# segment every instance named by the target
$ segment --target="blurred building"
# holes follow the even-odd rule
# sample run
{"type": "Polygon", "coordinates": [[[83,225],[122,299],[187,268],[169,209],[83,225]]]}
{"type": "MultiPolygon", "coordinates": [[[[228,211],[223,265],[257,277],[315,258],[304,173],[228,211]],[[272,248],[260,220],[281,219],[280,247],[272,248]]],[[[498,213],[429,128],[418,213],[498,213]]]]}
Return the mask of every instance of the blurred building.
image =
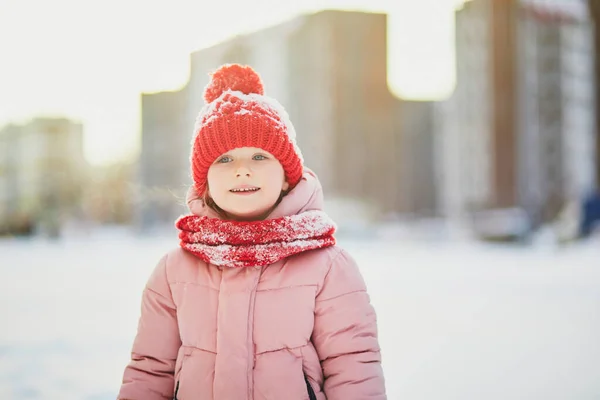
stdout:
{"type": "Polygon", "coordinates": [[[6,125],[0,132],[0,233],[8,231],[9,227],[20,230],[26,229],[29,222],[19,215],[18,176],[19,159],[17,150],[18,150],[20,127],[13,125],[6,125]]]}
{"type": "Polygon", "coordinates": [[[169,223],[173,223],[175,218],[179,215],[185,213],[184,202],[185,194],[190,182],[189,163],[189,156],[193,118],[190,123],[189,101],[186,88],[181,91],[146,94],[142,94],[142,142],[140,159],[136,171],[136,180],[138,184],[133,192],[136,203],[134,221],[138,228],[146,230],[169,223]]]}
{"type": "Polygon", "coordinates": [[[82,125],[66,119],[38,118],[23,126],[9,125],[0,131],[0,230],[10,233],[16,230],[38,230],[53,236],[58,235],[62,221],[80,212],[81,194],[86,172],[86,164],[83,156],[82,125]]]}
{"type": "MultiPolygon", "coordinates": [[[[595,28],[594,31],[594,42],[595,64],[595,95],[596,99],[600,99],[600,2],[592,0],[588,2],[595,28]]],[[[597,100],[596,105],[596,185],[596,189],[600,192],[600,101],[597,100]]]]}
{"type": "Polygon", "coordinates": [[[448,214],[463,220],[484,211],[495,210],[495,218],[505,224],[504,230],[514,232],[532,229],[555,219],[569,200],[582,198],[595,184],[595,118],[596,106],[593,88],[594,75],[593,26],[585,3],[581,1],[489,0],[472,0],[456,13],[457,87],[451,98],[442,108],[441,115],[446,124],[440,149],[443,153],[444,208],[448,214]]]}
{"type": "Polygon", "coordinates": [[[88,183],[85,185],[82,203],[85,222],[96,224],[127,225],[133,223],[133,209],[140,204],[139,194],[136,190],[135,177],[135,164],[122,162],[115,164],[90,168],[88,183]]]}
{"type": "Polygon", "coordinates": [[[568,201],[575,199],[580,200],[589,194],[595,185],[595,169],[596,157],[595,146],[596,122],[595,118],[596,106],[594,87],[594,28],[585,1],[562,1],[550,6],[529,1],[523,5],[522,27],[524,40],[520,44],[522,71],[518,82],[523,111],[520,120],[524,144],[520,155],[522,170],[520,185],[521,201],[535,222],[541,223],[553,220],[568,201]]]}
{"type": "Polygon", "coordinates": [[[189,83],[182,91],[143,95],[142,155],[138,174],[144,191],[148,196],[147,207],[141,208],[137,223],[143,227],[172,222],[174,217],[185,211],[183,199],[191,180],[189,170],[189,153],[195,119],[203,104],[203,91],[209,79],[208,73],[224,63],[240,63],[252,65],[262,76],[266,93],[283,104],[296,128],[298,143],[304,154],[306,165],[319,175],[328,198],[334,197],[360,201],[379,213],[406,213],[433,212],[436,202],[431,163],[432,133],[429,129],[433,119],[422,122],[416,115],[424,116],[432,115],[430,103],[404,102],[394,97],[387,87],[387,20],[384,14],[337,11],[324,11],[306,15],[264,30],[239,37],[192,54],[189,83]],[[411,131],[410,140],[419,148],[414,153],[405,145],[406,129],[411,131]],[[414,191],[411,182],[419,189],[414,191]]]}
{"type": "Polygon", "coordinates": [[[434,102],[400,100],[396,106],[394,130],[398,136],[397,147],[394,151],[393,162],[399,164],[400,179],[394,182],[398,190],[395,194],[396,203],[392,206],[395,212],[418,218],[427,217],[434,217],[440,215],[436,172],[437,174],[439,159],[436,146],[437,134],[439,130],[437,123],[437,116],[438,104],[434,102]]]}

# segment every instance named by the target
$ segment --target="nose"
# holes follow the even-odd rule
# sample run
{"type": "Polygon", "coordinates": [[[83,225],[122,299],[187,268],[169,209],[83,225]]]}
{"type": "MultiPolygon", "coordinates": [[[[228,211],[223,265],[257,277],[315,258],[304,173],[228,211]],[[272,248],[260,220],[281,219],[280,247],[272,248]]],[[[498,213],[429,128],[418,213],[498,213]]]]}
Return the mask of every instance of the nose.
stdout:
{"type": "Polygon", "coordinates": [[[242,165],[243,166],[239,166],[236,171],[236,177],[250,177],[251,175],[251,171],[246,167],[242,165]]]}

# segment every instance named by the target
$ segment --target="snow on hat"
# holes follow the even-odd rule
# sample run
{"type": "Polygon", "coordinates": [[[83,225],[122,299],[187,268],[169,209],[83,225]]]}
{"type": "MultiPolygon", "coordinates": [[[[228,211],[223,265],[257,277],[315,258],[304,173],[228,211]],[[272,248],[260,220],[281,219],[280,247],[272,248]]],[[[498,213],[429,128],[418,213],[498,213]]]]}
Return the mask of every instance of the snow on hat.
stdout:
{"type": "Polygon", "coordinates": [[[287,182],[292,189],[300,180],[303,172],[303,157],[296,143],[296,136],[294,128],[285,109],[275,99],[265,96],[261,77],[250,67],[237,64],[225,64],[211,74],[211,79],[204,91],[205,105],[200,112],[196,120],[191,156],[192,175],[196,191],[201,195],[206,189],[208,169],[219,156],[233,149],[243,147],[257,147],[271,153],[283,166],[287,182]]]}

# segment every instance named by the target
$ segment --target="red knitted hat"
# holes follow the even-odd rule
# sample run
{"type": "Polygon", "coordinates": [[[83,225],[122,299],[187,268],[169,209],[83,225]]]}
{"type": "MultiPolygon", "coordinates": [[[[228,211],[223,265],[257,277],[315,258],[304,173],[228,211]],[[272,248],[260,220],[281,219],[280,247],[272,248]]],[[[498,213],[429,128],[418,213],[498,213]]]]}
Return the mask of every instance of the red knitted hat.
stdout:
{"type": "Polygon", "coordinates": [[[192,175],[197,193],[202,194],[206,191],[208,169],[219,156],[233,149],[243,147],[257,147],[271,153],[283,166],[287,182],[292,189],[300,180],[303,172],[303,159],[295,140],[295,131],[286,111],[276,100],[265,96],[260,76],[250,67],[237,64],[228,64],[222,66],[211,75],[211,80],[204,90],[205,105],[197,117],[192,145],[191,159],[192,175]]]}

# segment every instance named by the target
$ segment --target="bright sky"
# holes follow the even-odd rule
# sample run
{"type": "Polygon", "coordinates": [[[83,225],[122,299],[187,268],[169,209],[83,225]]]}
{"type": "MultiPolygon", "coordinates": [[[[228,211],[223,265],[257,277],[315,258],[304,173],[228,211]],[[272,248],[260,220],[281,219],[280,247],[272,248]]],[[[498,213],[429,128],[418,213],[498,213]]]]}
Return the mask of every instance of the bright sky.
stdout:
{"type": "Polygon", "coordinates": [[[0,0],[0,127],[9,122],[24,123],[33,116],[66,116],[83,122],[85,131],[85,156],[93,164],[104,164],[130,157],[139,151],[139,93],[177,89],[184,85],[188,77],[188,57],[191,52],[224,40],[236,34],[257,30],[275,24],[304,12],[333,8],[385,12],[389,13],[389,84],[393,92],[400,96],[412,98],[438,98],[446,96],[454,87],[453,11],[460,0],[307,0],[301,1],[257,0],[250,1],[234,0],[205,2],[200,0],[109,0],[97,1],[67,0],[0,0]]]}

